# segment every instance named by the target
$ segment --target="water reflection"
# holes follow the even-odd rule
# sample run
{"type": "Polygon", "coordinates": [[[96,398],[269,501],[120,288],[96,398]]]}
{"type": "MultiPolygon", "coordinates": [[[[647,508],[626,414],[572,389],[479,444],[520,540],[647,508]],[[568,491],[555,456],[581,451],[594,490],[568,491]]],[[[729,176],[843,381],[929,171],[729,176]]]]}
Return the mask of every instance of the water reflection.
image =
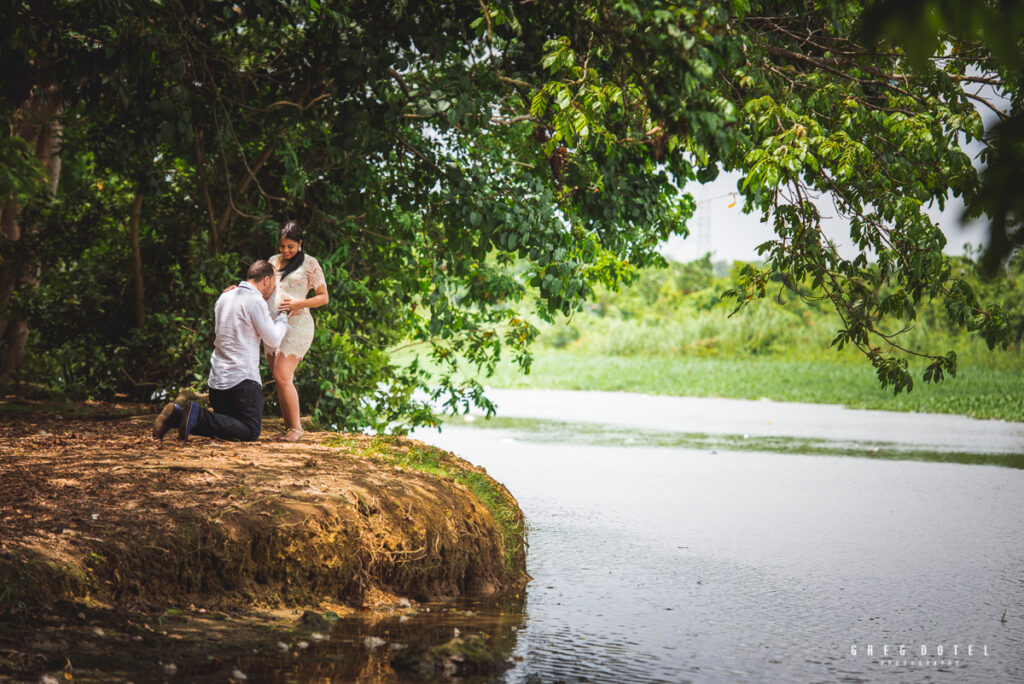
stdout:
{"type": "Polygon", "coordinates": [[[223,681],[233,673],[246,675],[245,682],[361,682],[377,684],[398,684],[406,682],[463,682],[473,684],[501,680],[501,674],[511,667],[518,634],[524,623],[524,599],[521,594],[504,597],[420,605],[371,618],[357,617],[341,618],[327,633],[301,628],[294,632],[267,633],[266,638],[255,646],[252,654],[226,660],[211,656],[204,662],[183,666],[178,673],[186,680],[204,682],[223,681]],[[450,644],[449,651],[438,651],[437,646],[450,644]]]}

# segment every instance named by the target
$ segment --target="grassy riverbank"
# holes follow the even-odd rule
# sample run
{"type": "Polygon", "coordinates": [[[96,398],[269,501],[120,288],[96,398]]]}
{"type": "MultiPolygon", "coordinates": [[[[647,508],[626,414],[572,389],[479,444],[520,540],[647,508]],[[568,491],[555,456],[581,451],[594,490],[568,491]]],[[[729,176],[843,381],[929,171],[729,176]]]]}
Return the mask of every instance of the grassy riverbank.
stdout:
{"type": "Polygon", "coordinates": [[[937,385],[917,383],[913,392],[895,396],[879,387],[872,368],[865,363],[822,360],[750,359],[631,357],[586,354],[542,349],[536,355],[531,373],[523,376],[510,364],[502,364],[495,375],[485,382],[494,387],[518,388],[619,391],[678,396],[718,397],[837,404],[851,408],[960,414],[980,418],[1024,421],[1024,373],[974,365],[962,370],[958,377],[937,385]]]}
{"type": "Polygon", "coordinates": [[[149,434],[153,414],[126,415],[120,410],[101,411],[96,416],[67,418],[12,399],[0,405],[0,501],[0,609],[55,600],[87,600],[111,604],[243,608],[256,605],[315,606],[324,601],[357,606],[383,594],[422,600],[504,590],[524,581],[525,547],[523,516],[510,492],[470,463],[422,443],[402,438],[311,432],[299,443],[270,442],[234,443],[197,438],[184,443],[172,438],[157,443],[149,434]]]}
{"type": "MultiPolygon", "coordinates": [[[[490,379],[463,366],[464,371],[493,387],[622,391],[669,395],[737,398],[838,404],[853,408],[962,414],[978,418],[1024,421],[1024,351],[1018,339],[1004,349],[989,350],[982,340],[951,328],[939,304],[921,301],[916,322],[897,338],[903,346],[933,355],[955,350],[959,360],[958,374],[939,383],[924,383],[925,362],[909,366],[915,382],[912,392],[896,395],[880,387],[870,362],[852,346],[839,351],[830,344],[842,324],[828,302],[810,295],[806,287],[800,297],[780,282],[773,285],[769,296],[733,315],[735,301],[725,294],[733,282],[725,267],[706,259],[686,264],[672,263],[667,268],[642,271],[633,286],[618,292],[602,290],[585,310],[553,322],[534,321],[542,333],[535,345],[532,371],[524,376],[509,362],[500,363],[490,379]]],[[[974,273],[972,263],[961,259],[954,264],[986,303],[1002,303],[1010,320],[1024,320],[1024,278],[1019,264],[1001,279],[986,282],[974,273]]]]}

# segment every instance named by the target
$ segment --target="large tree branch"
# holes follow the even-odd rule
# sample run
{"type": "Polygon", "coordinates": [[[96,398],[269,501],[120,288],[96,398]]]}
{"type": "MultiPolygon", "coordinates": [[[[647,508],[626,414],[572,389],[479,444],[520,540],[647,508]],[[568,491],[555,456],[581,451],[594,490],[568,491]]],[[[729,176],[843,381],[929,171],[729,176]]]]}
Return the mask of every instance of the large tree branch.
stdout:
{"type": "MultiPolygon", "coordinates": [[[[226,159],[222,154],[222,162],[224,166],[225,178],[227,183],[228,197],[228,205],[222,210],[221,217],[214,231],[215,245],[219,240],[219,236],[223,235],[235,215],[244,216],[250,218],[260,218],[246,213],[237,207],[231,187],[231,182],[226,163],[226,159]]],[[[237,196],[241,197],[249,187],[256,175],[271,156],[275,149],[275,145],[268,145],[250,168],[247,164],[245,172],[238,184],[237,196]]]]}
{"type": "Polygon", "coordinates": [[[396,131],[392,134],[403,147],[415,157],[421,160],[429,167],[437,173],[440,177],[444,178],[446,174],[444,172],[435,162],[427,157],[419,150],[409,143],[396,131]]]}
{"type": "Polygon", "coordinates": [[[324,83],[324,91],[318,96],[304,104],[285,100],[280,100],[270,104],[259,111],[270,111],[278,108],[289,107],[304,111],[312,107],[318,103],[330,97],[333,93],[328,90],[334,80],[333,78],[324,83]]]}

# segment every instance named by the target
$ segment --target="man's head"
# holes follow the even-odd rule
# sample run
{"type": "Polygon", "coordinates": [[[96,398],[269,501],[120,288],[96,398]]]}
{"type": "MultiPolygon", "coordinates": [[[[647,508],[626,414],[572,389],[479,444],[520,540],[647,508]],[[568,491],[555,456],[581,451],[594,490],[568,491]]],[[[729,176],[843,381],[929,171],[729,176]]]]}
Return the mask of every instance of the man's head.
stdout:
{"type": "Polygon", "coordinates": [[[276,280],[274,267],[267,260],[258,260],[249,267],[247,274],[247,279],[252,285],[258,289],[265,299],[269,299],[276,287],[276,280]]]}

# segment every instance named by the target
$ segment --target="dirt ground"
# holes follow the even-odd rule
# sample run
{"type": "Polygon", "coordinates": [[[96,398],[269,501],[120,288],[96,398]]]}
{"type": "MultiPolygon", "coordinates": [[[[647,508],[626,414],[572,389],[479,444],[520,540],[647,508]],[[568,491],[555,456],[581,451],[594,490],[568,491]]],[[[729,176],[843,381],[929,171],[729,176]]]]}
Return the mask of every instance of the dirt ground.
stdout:
{"type": "MultiPolygon", "coordinates": [[[[204,614],[235,614],[312,607],[344,614],[383,605],[498,592],[524,583],[525,550],[515,557],[511,568],[492,514],[470,490],[452,478],[392,465],[395,457],[414,449],[444,464],[446,470],[483,471],[451,455],[413,440],[310,432],[297,444],[269,441],[267,433],[256,443],[232,443],[195,438],[183,444],[171,433],[160,443],[149,435],[155,413],[138,414],[138,407],[105,405],[77,406],[61,411],[8,401],[0,412],[0,618],[9,629],[0,631],[0,680],[4,662],[16,672],[44,623],[27,621],[29,614],[52,615],[51,623],[79,619],[80,623],[144,635],[152,625],[141,617],[181,609],[202,622],[204,614]],[[10,628],[19,618],[26,627],[10,628]]],[[[516,509],[511,494],[495,483],[516,509]]]]}

